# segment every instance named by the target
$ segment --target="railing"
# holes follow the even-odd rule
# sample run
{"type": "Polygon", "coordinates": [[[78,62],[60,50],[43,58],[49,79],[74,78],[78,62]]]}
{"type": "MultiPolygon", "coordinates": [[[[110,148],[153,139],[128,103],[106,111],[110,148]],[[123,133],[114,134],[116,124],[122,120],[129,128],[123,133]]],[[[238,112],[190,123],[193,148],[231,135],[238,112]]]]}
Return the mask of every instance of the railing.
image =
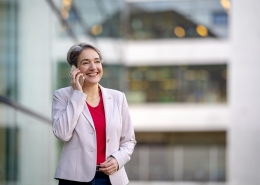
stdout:
{"type": "Polygon", "coordinates": [[[8,98],[1,95],[0,96],[0,103],[6,104],[7,105],[11,107],[28,115],[37,119],[46,123],[51,124],[51,120],[50,119],[35,112],[13,101],[8,98]]]}

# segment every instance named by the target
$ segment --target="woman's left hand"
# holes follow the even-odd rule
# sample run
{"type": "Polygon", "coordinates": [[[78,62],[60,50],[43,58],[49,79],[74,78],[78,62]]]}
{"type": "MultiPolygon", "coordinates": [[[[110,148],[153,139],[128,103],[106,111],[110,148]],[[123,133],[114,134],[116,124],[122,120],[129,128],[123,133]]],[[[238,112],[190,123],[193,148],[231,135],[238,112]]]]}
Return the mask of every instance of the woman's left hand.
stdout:
{"type": "Polygon", "coordinates": [[[113,157],[112,156],[110,157],[104,162],[100,164],[100,166],[99,170],[108,175],[112,175],[114,173],[118,170],[118,164],[117,160],[113,157]]]}

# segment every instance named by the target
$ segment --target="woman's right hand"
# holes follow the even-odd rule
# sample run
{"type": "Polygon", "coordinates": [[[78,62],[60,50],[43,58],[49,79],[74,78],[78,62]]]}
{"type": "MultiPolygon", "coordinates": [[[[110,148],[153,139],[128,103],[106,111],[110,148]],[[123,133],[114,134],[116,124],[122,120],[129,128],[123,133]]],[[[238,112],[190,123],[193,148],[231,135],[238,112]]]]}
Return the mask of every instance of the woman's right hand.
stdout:
{"type": "Polygon", "coordinates": [[[76,69],[72,72],[70,76],[71,76],[71,85],[74,90],[84,91],[82,89],[82,87],[83,83],[81,86],[80,81],[80,77],[84,77],[80,70],[78,68],[76,69]]]}

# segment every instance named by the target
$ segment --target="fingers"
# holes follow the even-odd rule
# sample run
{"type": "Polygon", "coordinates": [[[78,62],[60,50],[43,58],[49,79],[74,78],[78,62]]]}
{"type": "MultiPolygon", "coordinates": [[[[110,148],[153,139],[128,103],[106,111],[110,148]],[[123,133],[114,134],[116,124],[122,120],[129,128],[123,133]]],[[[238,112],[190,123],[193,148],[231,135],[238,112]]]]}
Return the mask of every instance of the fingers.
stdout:
{"type": "Polygon", "coordinates": [[[74,79],[76,79],[77,75],[81,73],[81,72],[78,68],[74,70],[71,74],[72,81],[74,79]]]}
{"type": "Polygon", "coordinates": [[[80,84],[80,77],[84,77],[84,76],[78,68],[76,69],[72,72],[71,73],[71,85],[73,88],[73,89],[82,91],[82,85],[84,84],[80,84]]]}
{"type": "Polygon", "coordinates": [[[84,75],[82,73],[78,73],[76,76],[76,81],[79,82],[79,78],[84,75]]]}
{"type": "Polygon", "coordinates": [[[117,160],[113,157],[109,157],[105,162],[100,164],[100,171],[101,171],[108,175],[111,175],[116,172],[118,168],[118,164],[117,160]]]}

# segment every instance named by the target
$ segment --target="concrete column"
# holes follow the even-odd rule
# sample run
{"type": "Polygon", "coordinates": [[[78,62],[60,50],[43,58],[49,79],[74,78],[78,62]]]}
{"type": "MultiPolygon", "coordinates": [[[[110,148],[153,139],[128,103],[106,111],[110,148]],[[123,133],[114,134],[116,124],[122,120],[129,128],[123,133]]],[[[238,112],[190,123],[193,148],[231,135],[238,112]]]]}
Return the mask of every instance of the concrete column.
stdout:
{"type": "Polygon", "coordinates": [[[229,131],[228,144],[229,149],[228,156],[228,180],[230,185],[255,185],[260,184],[260,23],[259,19],[260,15],[260,0],[233,0],[232,2],[230,31],[231,51],[231,59],[229,67],[229,102],[231,113],[231,126],[229,131]]]}
{"type": "MultiPolygon", "coordinates": [[[[53,62],[52,60],[53,50],[52,46],[55,38],[54,26],[55,17],[51,9],[46,0],[19,0],[18,32],[19,44],[18,50],[19,54],[18,59],[18,71],[19,75],[18,86],[18,95],[19,103],[28,108],[40,114],[50,118],[52,95],[52,70],[53,62]]],[[[19,133],[19,166],[19,176],[18,185],[47,185],[58,184],[54,179],[54,171],[56,167],[56,156],[55,152],[56,148],[56,140],[52,133],[51,124],[47,124],[23,114],[19,113],[18,123],[19,133]]]]}

